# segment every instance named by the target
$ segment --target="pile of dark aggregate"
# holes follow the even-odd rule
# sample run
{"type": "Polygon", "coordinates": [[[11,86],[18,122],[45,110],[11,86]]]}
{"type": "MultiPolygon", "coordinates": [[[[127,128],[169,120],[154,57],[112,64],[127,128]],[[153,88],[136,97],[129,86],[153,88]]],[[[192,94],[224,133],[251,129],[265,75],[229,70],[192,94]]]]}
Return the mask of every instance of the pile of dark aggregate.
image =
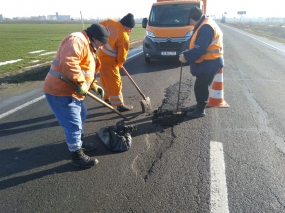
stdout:
{"type": "Polygon", "coordinates": [[[165,98],[164,100],[163,98],[162,104],[158,109],[153,111],[152,123],[155,124],[166,127],[172,127],[175,125],[177,125],[183,121],[185,116],[186,116],[187,112],[183,111],[184,106],[184,102],[188,99],[190,94],[192,85],[192,81],[191,81],[187,79],[183,79],[181,86],[179,102],[178,104],[178,96],[179,82],[173,85],[171,85],[166,89],[165,98]],[[178,111],[183,113],[179,114],[175,113],[178,108],[178,111]]]}
{"type": "Polygon", "coordinates": [[[184,118],[186,115],[186,113],[184,112],[180,114],[176,114],[174,110],[164,110],[158,109],[153,112],[153,116],[152,123],[161,125],[162,126],[166,126],[171,127],[180,123],[184,120],[184,118]]]}

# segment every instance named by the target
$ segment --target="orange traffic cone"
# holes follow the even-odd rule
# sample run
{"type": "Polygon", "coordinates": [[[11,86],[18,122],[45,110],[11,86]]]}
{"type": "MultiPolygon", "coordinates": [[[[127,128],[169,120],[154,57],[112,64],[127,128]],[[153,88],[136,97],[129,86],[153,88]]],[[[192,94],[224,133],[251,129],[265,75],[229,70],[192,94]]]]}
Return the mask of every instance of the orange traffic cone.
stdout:
{"type": "Polygon", "coordinates": [[[225,108],[229,107],[228,103],[224,100],[224,96],[223,87],[224,89],[223,82],[223,67],[216,75],[213,82],[211,91],[210,92],[209,103],[208,101],[207,107],[218,107],[225,108]]]}

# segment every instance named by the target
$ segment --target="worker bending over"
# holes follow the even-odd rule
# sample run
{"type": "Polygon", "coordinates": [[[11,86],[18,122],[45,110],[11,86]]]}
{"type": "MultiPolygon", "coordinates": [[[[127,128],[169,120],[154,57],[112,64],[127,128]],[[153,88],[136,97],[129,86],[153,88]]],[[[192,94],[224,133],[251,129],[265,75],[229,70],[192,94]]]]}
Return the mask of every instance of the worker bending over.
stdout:
{"type": "Polygon", "coordinates": [[[103,48],[98,51],[98,56],[102,64],[100,70],[100,83],[103,88],[105,93],[104,98],[105,102],[113,106],[117,106],[117,110],[121,112],[126,111],[132,110],[133,106],[129,106],[124,103],[122,91],[122,81],[120,73],[119,68],[121,68],[126,60],[129,49],[130,43],[129,39],[130,33],[135,26],[135,22],[133,14],[129,13],[119,21],[113,19],[109,19],[99,23],[108,28],[110,35],[108,43],[103,46],[103,48]]]}
{"type": "Polygon", "coordinates": [[[87,110],[83,101],[89,89],[93,89],[98,94],[104,97],[104,92],[102,88],[96,84],[95,75],[100,67],[100,62],[97,56],[97,52],[108,40],[109,34],[108,30],[103,26],[98,24],[94,24],[81,32],[76,32],[72,33],[63,39],[58,49],[49,71],[45,79],[43,89],[48,103],[64,132],[67,145],[69,150],[72,154],[72,159],[71,163],[76,166],[87,167],[91,167],[98,163],[98,159],[85,155],[83,151],[89,151],[95,149],[95,144],[87,144],[82,141],[85,120],[87,116],[87,110]],[[76,89],[60,79],[60,75],[65,77],[77,85],[77,89],[76,89]]]}

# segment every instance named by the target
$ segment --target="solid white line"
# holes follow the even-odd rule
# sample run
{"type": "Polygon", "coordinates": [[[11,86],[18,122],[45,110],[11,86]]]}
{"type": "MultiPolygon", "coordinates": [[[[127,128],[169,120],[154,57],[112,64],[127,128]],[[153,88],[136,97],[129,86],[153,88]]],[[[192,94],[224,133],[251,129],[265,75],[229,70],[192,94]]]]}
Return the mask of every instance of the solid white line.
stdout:
{"type": "Polygon", "coordinates": [[[227,188],[225,172],[225,164],[224,160],[223,147],[222,143],[211,141],[210,144],[210,172],[211,176],[210,189],[210,201],[211,199],[210,208],[210,212],[215,213],[229,213],[228,201],[227,188]]]}
{"type": "Polygon", "coordinates": [[[46,97],[44,96],[46,95],[43,95],[39,97],[20,106],[13,109],[7,112],[0,115],[0,119],[1,119],[19,110],[24,108],[25,107],[30,105],[46,97]]]}
{"type": "Polygon", "coordinates": [[[129,59],[134,57],[142,53],[144,51],[142,51],[129,57],[127,58],[129,59]]]}

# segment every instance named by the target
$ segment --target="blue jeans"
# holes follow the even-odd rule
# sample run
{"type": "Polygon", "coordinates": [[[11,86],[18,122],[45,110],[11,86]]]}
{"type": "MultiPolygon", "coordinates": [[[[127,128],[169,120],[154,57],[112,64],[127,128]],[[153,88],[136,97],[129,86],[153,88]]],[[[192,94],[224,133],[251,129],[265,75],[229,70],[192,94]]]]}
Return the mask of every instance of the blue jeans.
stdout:
{"type": "Polygon", "coordinates": [[[84,125],[87,115],[87,110],[85,105],[83,101],[77,99],[70,96],[56,96],[50,95],[45,93],[46,99],[56,118],[60,126],[63,128],[65,136],[66,141],[69,151],[73,152],[81,148],[82,144],[81,138],[81,134],[83,134],[84,130],[84,125]]]}

